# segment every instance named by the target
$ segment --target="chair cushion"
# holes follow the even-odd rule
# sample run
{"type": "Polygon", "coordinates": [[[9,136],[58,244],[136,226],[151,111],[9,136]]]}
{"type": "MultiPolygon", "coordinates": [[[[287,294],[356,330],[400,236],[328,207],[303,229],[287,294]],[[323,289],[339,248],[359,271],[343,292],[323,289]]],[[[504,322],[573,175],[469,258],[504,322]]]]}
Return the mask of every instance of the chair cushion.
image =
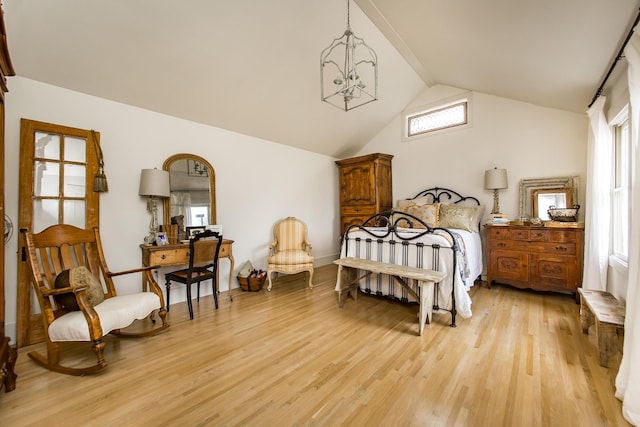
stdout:
{"type": "MultiPolygon", "coordinates": [[[[106,299],[94,307],[100,319],[103,336],[116,329],[127,327],[137,319],[142,319],[148,316],[152,311],[160,308],[160,298],[152,292],[141,292],[127,295],[121,295],[106,299]]],[[[74,311],[65,314],[52,322],[48,330],[50,339],[55,342],[66,341],[90,341],[89,330],[86,319],[81,311],[74,311]]]]}
{"type": "MultiPolygon", "coordinates": [[[[76,287],[88,286],[89,288],[86,292],[87,298],[90,305],[95,306],[104,301],[104,291],[100,282],[85,266],[80,266],[66,270],[64,270],[56,276],[54,286],[55,288],[76,287]]],[[[67,310],[79,310],[75,294],[71,292],[55,296],[56,302],[67,310]]]]}
{"type": "Polygon", "coordinates": [[[284,250],[278,252],[274,255],[268,257],[268,264],[304,264],[313,263],[314,258],[307,253],[306,251],[302,250],[284,250]]]}

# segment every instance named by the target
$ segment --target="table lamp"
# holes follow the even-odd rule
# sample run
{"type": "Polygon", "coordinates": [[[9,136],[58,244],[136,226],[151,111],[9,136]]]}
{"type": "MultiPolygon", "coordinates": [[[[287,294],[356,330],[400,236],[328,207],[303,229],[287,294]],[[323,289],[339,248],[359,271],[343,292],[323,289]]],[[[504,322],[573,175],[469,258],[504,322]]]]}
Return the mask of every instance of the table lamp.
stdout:
{"type": "Polygon", "coordinates": [[[493,194],[494,204],[491,214],[499,214],[499,201],[498,190],[508,188],[507,172],[506,169],[500,169],[496,168],[485,171],[484,182],[484,187],[489,190],[493,190],[493,194]]]}
{"type": "Polygon", "coordinates": [[[144,238],[145,244],[150,245],[155,244],[157,238],[158,228],[157,211],[158,197],[165,198],[170,197],[170,188],[169,171],[154,169],[143,169],[141,171],[139,191],[139,195],[148,197],[147,204],[147,208],[152,216],[151,222],[149,228],[149,235],[144,238]]]}

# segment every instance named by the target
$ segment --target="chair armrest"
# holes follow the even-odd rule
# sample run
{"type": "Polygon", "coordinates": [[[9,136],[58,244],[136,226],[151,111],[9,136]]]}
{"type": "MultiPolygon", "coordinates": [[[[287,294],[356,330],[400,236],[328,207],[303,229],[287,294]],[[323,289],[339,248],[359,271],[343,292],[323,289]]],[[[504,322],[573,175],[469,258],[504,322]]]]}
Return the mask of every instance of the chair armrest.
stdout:
{"type": "Polygon", "coordinates": [[[278,242],[276,241],[274,241],[270,243],[269,248],[269,255],[273,255],[275,254],[278,242]]]}
{"type": "MultiPolygon", "coordinates": [[[[88,301],[86,292],[89,288],[89,286],[79,286],[75,287],[69,287],[50,289],[42,289],[41,291],[43,296],[53,296],[71,292],[75,294],[76,301],[80,310],[83,314],[87,322],[89,330],[89,334],[92,340],[99,339],[103,335],[100,321],[97,313],[88,301]]],[[[49,315],[55,316],[53,313],[49,315]]]]}
{"type": "Polygon", "coordinates": [[[127,274],[142,272],[152,270],[158,269],[161,267],[158,265],[154,266],[143,267],[117,272],[113,272],[107,271],[105,274],[109,277],[114,277],[127,274]]]}
{"type": "Polygon", "coordinates": [[[69,286],[69,287],[49,289],[41,289],[42,296],[54,296],[67,293],[78,293],[81,291],[85,291],[89,289],[89,286],[81,286],[73,287],[69,286]]]}

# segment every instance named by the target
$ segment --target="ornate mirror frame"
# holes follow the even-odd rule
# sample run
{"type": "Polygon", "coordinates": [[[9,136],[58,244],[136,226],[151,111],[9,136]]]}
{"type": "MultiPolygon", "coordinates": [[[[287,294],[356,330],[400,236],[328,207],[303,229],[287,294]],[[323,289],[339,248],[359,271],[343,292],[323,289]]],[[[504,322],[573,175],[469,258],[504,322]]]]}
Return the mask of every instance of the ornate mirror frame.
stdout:
{"type": "MultiPolygon", "coordinates": [[[[176,162],[182,160],[189,160],[194,161],[206,167],[208,172],[209,182],[209,199],[210,215],[209,222],[212,224],[217,224],[216,207],[216,202],[215,171],[210,163],[202,157],[193,154],[185,153],[180,153],[171,156],[164,161],[163,166],[163,170],[170,171],[171,166],[176,162]]],[[[170,208],[171,198],[165,198],[163,201],[163,224],[170,224],[171,220],[170,215],[171,210],[170,208]]]]}
{"type": "Polygon", "coordinates": [[[523,179],[520,181],[519,196],[519,216],[523,217],[527,216],[534,217],[533,206],[533,195],[542,192],[539,190],[558,190],[558,192],[563,192],[567,190],[571,191],[571,198],[568,197],[567,204],[574,204],[578,202],[578,196],[579,176],[570,176],[568,177],[545,178],[537,179],[523,179]]]}

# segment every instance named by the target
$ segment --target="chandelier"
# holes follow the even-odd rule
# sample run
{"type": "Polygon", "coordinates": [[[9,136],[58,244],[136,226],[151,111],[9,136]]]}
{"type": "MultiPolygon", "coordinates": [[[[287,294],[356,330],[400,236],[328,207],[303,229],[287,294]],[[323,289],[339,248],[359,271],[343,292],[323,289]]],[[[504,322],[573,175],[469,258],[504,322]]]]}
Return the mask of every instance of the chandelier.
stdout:
{"type": "Polygon", "coordinates": [[[374,50],[367,45],[362,38],[357,37],[352,31],[350,25],[350,19],[349,0],[347,0],[347,28],[341,37],[334,39],[330,46],[323,50],[321,54],[321,100],[347,111],[377,100],[377,56],[374,50]]]}

